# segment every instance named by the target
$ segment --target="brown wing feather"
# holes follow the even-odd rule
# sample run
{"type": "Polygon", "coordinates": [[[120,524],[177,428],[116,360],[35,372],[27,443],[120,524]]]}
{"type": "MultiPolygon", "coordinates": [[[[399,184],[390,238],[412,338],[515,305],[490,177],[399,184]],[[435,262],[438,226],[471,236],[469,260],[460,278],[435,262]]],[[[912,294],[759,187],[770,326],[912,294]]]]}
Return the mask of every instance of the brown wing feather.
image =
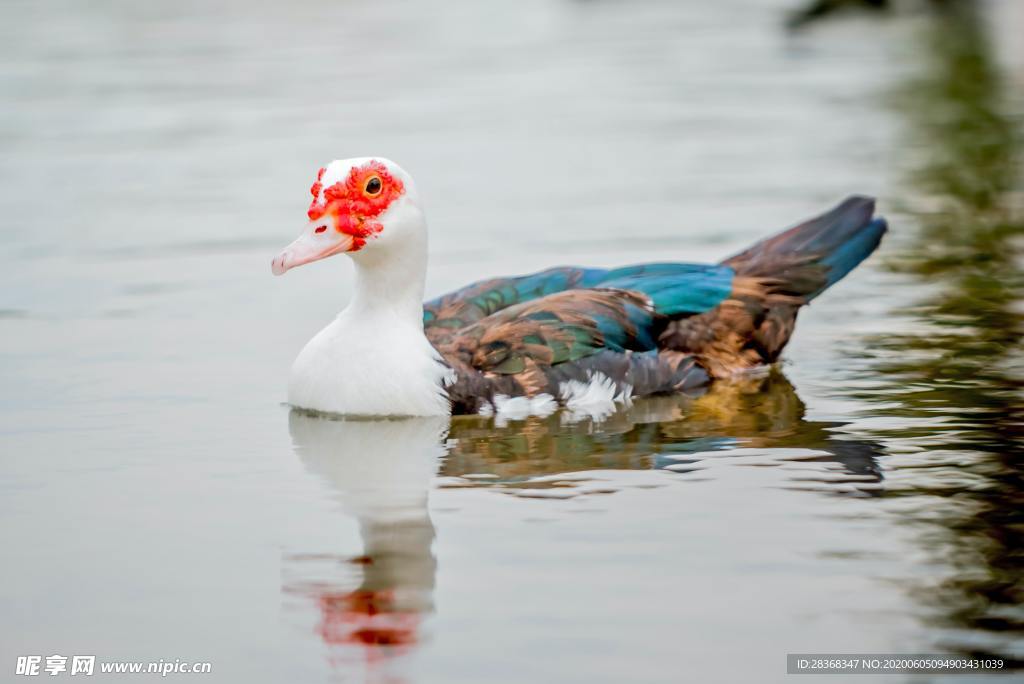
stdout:
{"type": "Polygon", "coordinates": [[[598,325],[599,319],[615,327],[617,355],[630,348],[649,349],[652,342],[649,329],[646,347],[639,342],[637,324],[629,317],[629,311],[642,311],[648,324],[656,318],[645,295],[628,291],[608,289],[580,289],[557,293],[503,309],[459,330],[427,331],[428,337],[455,372],[457,380],[449,389],[455,411],[475,411],[481,402],[498,394],[534,396],[541,393],[557,394],[559,382],[582,375],[593,365],[583,363],[589,357],[604,352],[608,342],[598,325]]]}
{"type": "MultiPolygon", "coordinates": [[[[670,321],[659,339],[659,346],[695,355],[704,367],[715,377],[727,377],[757,366],[774,363],[790,338],[794,329],[798,310],[805,302],[805,298],[794,293],[791,280],[742,274],[734,279],[732,294],[713,310],[698,315],[670,321]]],[[[812,273],[807,276],[808,286],[813,286],[815,280],[812,273]]]]}

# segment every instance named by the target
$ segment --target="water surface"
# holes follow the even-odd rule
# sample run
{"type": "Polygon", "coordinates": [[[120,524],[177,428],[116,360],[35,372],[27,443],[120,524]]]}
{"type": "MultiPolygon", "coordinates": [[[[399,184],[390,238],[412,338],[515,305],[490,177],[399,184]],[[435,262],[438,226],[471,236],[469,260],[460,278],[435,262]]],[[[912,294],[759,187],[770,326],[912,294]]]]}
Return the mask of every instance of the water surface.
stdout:
{"type": "Polygon", "coordinates": [[[1024,660],[1021,433],[1020,56],[1005,35],[1019,16],[1008,1],[948,14],[847,14],[788,34],[782,27],[788,2],[533,2],[518,3],[304,2],[269,8],[246,3],[7,2],[0,10],[0,230],[0,488],[1,668],[25,654],[96,654],[100,660],[209,660],[217,681],[574,682],[778,681],[788,652],[940,652],[999,656],[1018,668],[1024,660]],[[781,368],[698,395],[644,401],[613,417],[558,415],[505,423],[474,417],[445,421],[336,421],[292,413],[283,403],[287,368],[301,346],[348,300],[352,269],[337,258],[273,280],[268,260],[299,231],[314,170],[330,159],[368,154],[391,156],[413,173],[427,198],[431,235],[430,296],[488,275],[524,272],[560,263],[606,266],[655,259],[714,260],[856,192],[877,195],[894,229],[877,255],[804,312],[781,368]]]}

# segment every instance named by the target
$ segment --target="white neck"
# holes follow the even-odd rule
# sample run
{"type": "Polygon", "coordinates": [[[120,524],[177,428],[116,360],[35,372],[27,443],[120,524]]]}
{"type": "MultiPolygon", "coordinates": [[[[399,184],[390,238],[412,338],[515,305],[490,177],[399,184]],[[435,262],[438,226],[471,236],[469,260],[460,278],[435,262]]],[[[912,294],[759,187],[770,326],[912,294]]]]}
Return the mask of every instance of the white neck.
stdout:
{"type": "Polygon", "coordinates": [[[427,256],[426,228],[420,211],[404,211],[398,222],[386,226],[381,236],[352,255],[356,268],[355,292],[349,306],[329,325],[311,340],[296,359],[289,384],[289,401],[293,406],[331,413],[351,415],[399,415],[410,416],[447,415],[451,410],[442,385],[449,372],[423,333],[422,308],[427,256]]]}
{"type": "Polygon", "coordinates": [[[346,311],[355,318],[377,318],[382,315],[393,315],[422,326],[423,309],[422,305],[426,273],[427,257],[426,230],[422,230],[408,236],[399,244],[392,244],[378,251],[371,250],[364,254],[358,252],[352,256],[356,269],[356,279],[353,297],[346,311]]]}

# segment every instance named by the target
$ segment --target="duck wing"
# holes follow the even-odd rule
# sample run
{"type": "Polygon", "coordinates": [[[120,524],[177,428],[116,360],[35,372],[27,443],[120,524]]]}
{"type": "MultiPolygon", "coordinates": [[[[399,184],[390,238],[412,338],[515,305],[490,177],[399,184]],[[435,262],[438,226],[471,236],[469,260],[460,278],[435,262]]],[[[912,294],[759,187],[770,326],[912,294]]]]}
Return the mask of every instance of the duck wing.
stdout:
{"type": "Polygon", "coordinates": [[[457,373],[449,392],[455,412],[474,412],[501,397],[546,397],[567,405],[580,395],[603,395],[608,399],[682,390],[708,382],[711,377],[728,377],[757,366],[774,363],[792,335],[798,310],[847,274],[874,251],[887,229],[884,219],[874,216],[874,200],[854,195],[822,215],[759,242],[719,264],[650,263],[609,270],[561,267],[530,275],[482,281],[427,303],[424,310],[425,335],[457,373]]]}
{"type": "Polygon", "coordinates": [[[469,325],[434,336],[433,343],[455,372],[456,380],[447,388],[456,413],[476,412],[485,406],[497,406],[503,398],[538,397],[571,405],[574,399],[601,397],[604,402],[628,400],[631,395],[683,389],[705,383],[708,377],[691,355],[677,352],[658,353],[658,337],[670,318],[653,305],[652,298],[643,292],[610,288],[572,289],[506,307],[469,325]]]}
{"type": "MultiPolygon", "coordinates": [[[[427,302],[424,306],[424,327],[428,338],[436,344],[444,341],[462,329],[508,308],[560,293],[595,288],[633,291],[646,295],[657,312],[668,316],[700,313],[712,309],[730,294],[734,271],[730,266],[680,263],[648,263],[612,269],[587,268],[570,266],[557,267],[524,276],[502,277],[482,280],[427,302]]],[[[571,300],[556,300],[561,304],[571,300]]]]}

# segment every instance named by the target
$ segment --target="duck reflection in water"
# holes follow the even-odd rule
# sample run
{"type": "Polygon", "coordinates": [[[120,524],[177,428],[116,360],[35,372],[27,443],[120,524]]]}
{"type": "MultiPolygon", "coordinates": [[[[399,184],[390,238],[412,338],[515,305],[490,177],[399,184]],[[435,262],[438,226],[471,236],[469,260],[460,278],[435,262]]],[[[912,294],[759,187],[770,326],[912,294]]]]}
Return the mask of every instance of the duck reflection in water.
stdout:
{"type": "Polygon", "coordinates": [[[386,420],[333,419],[293,410],[288,421],[295,450],[308,470],[331,484],[345,512],[358,521],[363,547],[361,556],[291,556],[289,562],[328,562],[334,575],[351,571],[339,581],[286,583],[285,591],[311,597],[321,613],[317,631],[326,644],[362,648],[368,656],[404,653],[420,639],[421,622],[432,612],[436,565],[432,550],[435,531],[427,508],[429,488],[440,467],[443,475],[457,478],[469,474],[492,476],[465,482],[469,486],[508,488],[535,477],[596,469],[638,470],[676,466],[708,457],[706,453],[743,447],[765,449],[798,448],[818,452],[794,458],[835,462],[850,480],[869,492],[882,478],[877,461],[882,446],[837,432],[843,423],[805,420],[805,406],[784,375],[776,369],[761,376],[716,385],[703,395],[648,398],[617,414],[592,417],[564,413],[498,425],[493,417],[413,418],[386,420]]]}
{"type": "Polygon", "coordinates": [[[286,583],[285,591],[312,597],[321,613],[317,631],[327,645],[356,647],[369,656],[404,652],[418,640],[422,618],[432,613],[436,563],[432,551],[434,529],[427,507],[429,485],[437,472],[449,419],[440,417],[385,420],[353,420],[333,419],[292,410],[288,421],[294,449],[307,469],[331,485],[345,513],[358,522],[364,552],[354,557],[308,555],[288,557],[293,572],[297,563],[309,562],[297,571],[308,576],[310,568],[326,561],[333,576],[344,575],[340,580],[286,583]]]}
{"type": "Polygon", "coordinates": [[[837,463],[842,475],[867,493],[876,492],[882,477],[877,458],[884,453],[881,444],[842,433],[842,422],[808,421],[805,417],[805,406],[784,374],[775,367],[765,373],[716,384],[701,394],[654,397],[638,400],[628,409],[609,416],[588,417],[563,413],[498,426],[494,418],[460,417],[453,420],[442,475],[459,476],[468,473],[493,475],[489,483],[500,487],[534,477],[589,470],[622,469],[632,470],[671,467],[676,470],[707,457],[708,452],[724,452],[739,448],[766,449],[808,449],[819,453],[779,456],[783,459],[837,463]]]}

